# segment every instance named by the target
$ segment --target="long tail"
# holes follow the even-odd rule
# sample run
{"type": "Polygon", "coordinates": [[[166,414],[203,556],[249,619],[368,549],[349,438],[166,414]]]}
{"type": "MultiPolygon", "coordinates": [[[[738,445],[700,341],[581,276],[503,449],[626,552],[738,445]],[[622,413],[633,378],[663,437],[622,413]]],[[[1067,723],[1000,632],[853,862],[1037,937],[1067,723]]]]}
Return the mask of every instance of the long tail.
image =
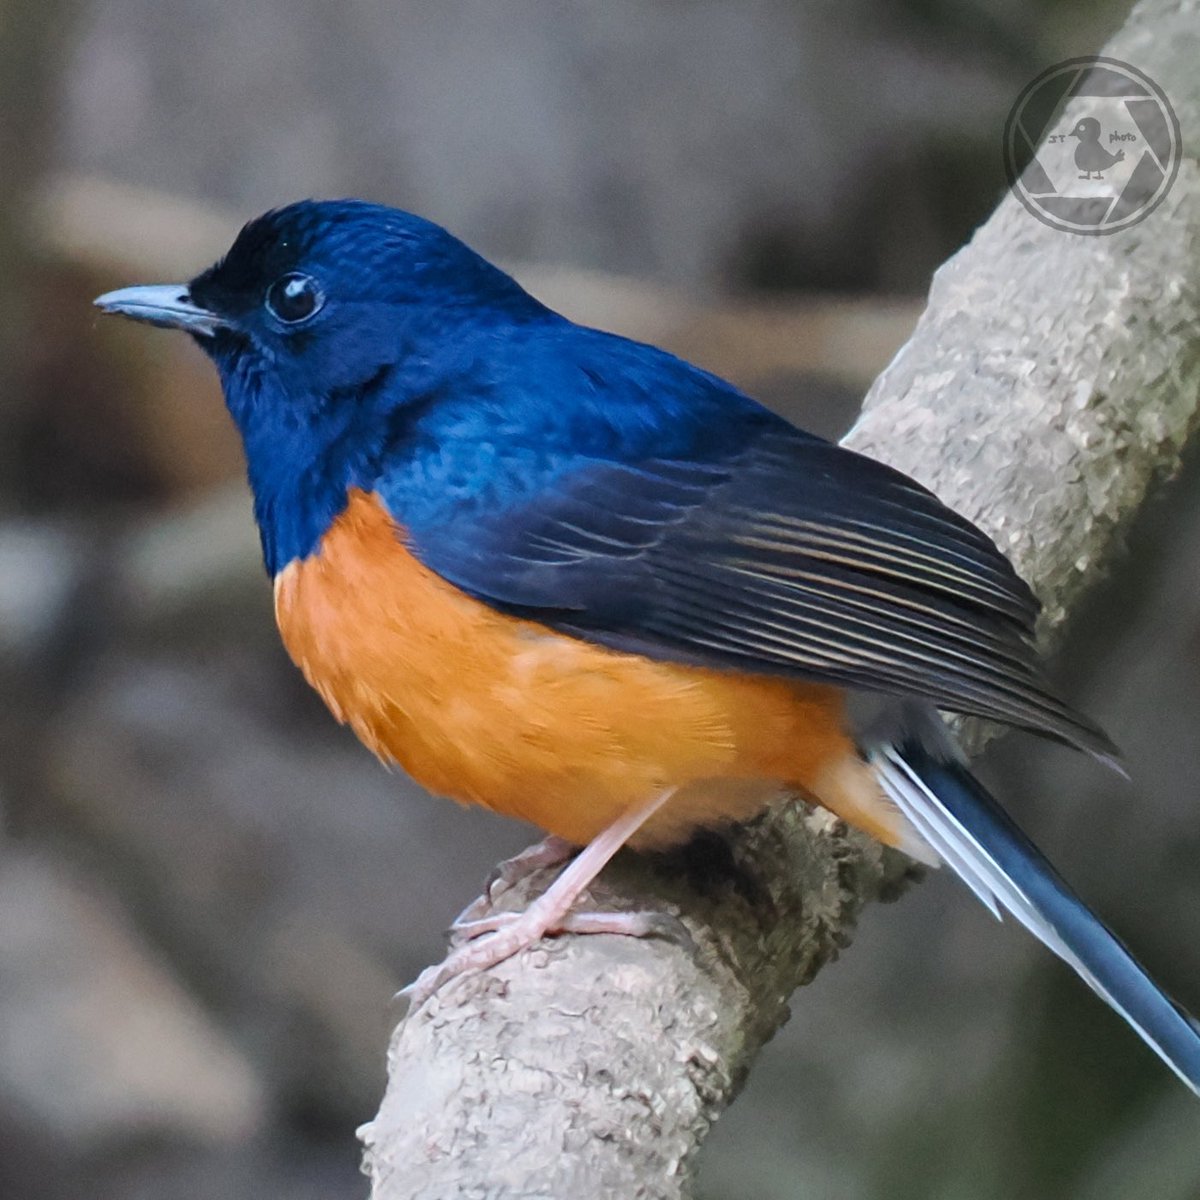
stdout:
{"type": "Polygon", "coordinates": [[[1005,909],[1070,966],[1114,1009],[1118,1012],[1194,1093],[1200,1096],[1200,1024],[1170,999],[1104,924],[1092,913],[966,767],[943,727],[939,735],[912,733],[878,742],[867,753],[885,792],[944,861],[998,918],[1005,909]]]}

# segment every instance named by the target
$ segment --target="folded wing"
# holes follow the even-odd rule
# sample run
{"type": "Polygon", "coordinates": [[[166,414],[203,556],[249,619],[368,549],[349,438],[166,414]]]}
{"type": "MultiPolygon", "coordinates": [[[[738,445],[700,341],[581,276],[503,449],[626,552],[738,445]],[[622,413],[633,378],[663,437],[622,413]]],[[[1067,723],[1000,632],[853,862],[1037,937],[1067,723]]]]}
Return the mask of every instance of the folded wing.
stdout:
{"type": "Polygon", "coordinates": [[[723,452],[710,450],[702,459],[646,458],[622,462],[580,456],[530,497],[412,530],[412,549],[434,570],[488,603],[600,644],[666,659],[818,679],[858,689],[923,698],[944,709],[992,718],[1052,736],[1106,758],[1114,752],[1104,735],[1052,695],[1042,675],[1031,639],[1038,603],[988,537],[913,481],[886,466],[776,422],[723,452]]]}

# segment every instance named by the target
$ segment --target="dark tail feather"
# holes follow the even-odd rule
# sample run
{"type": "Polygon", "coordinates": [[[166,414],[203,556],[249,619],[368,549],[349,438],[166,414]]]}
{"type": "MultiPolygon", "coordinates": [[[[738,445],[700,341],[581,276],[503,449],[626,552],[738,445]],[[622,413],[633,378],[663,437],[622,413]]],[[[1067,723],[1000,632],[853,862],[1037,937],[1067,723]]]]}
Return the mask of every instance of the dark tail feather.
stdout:
{"type": "Polygon", "coordinates": [[[878,743],[870,751],[870,759],[886,792],[939,855],[998,917],[1000,908],[1008,911],[1070,966],[1143,1038],[1192,1091],[1200,1096],[1200,1025],[1169,998],[1118,940],[1061,879],[1052,866],[961,762],[915,735],[878,743]]]}

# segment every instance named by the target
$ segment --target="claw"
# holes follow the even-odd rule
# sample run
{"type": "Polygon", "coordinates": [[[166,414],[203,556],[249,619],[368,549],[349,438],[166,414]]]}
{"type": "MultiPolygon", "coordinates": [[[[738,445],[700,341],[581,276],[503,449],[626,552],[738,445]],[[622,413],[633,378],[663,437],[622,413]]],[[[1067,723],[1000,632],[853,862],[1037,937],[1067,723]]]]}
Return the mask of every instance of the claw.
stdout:
{"type": "Polygon", "coordinates": [[[550,835],[498,865],[489,877],[485,891],[493,901],[501,894],[539,870],[562,865],[577,854],[579,847],[555,835],[550,835]]]}
{"type": "Polygon", "coordinates": [[[576,854],[578,848],[571,843],[554,835],[549,836],[499,864],[488,877],[481,895],[464,908],[451,924],[451,932],[456,932],[488,913],[496,900],[507,891],[537,871],[560,865],[576,854]]]}

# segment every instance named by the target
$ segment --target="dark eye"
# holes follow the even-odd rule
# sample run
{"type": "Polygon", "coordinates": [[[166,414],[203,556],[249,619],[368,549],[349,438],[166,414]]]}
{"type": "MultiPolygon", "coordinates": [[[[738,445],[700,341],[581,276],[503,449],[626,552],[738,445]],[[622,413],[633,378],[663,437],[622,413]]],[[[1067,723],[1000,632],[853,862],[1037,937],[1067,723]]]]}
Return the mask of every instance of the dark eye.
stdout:
{"type": "Polygon", "coordinates": [[[285,324],[296,324],[312,316],[322,307],[325,297],[316,280],[310,276],[299,273],[287,273],[274,282],[267,291],[265,302],[268,310],[276,319],[285,324]]]}

